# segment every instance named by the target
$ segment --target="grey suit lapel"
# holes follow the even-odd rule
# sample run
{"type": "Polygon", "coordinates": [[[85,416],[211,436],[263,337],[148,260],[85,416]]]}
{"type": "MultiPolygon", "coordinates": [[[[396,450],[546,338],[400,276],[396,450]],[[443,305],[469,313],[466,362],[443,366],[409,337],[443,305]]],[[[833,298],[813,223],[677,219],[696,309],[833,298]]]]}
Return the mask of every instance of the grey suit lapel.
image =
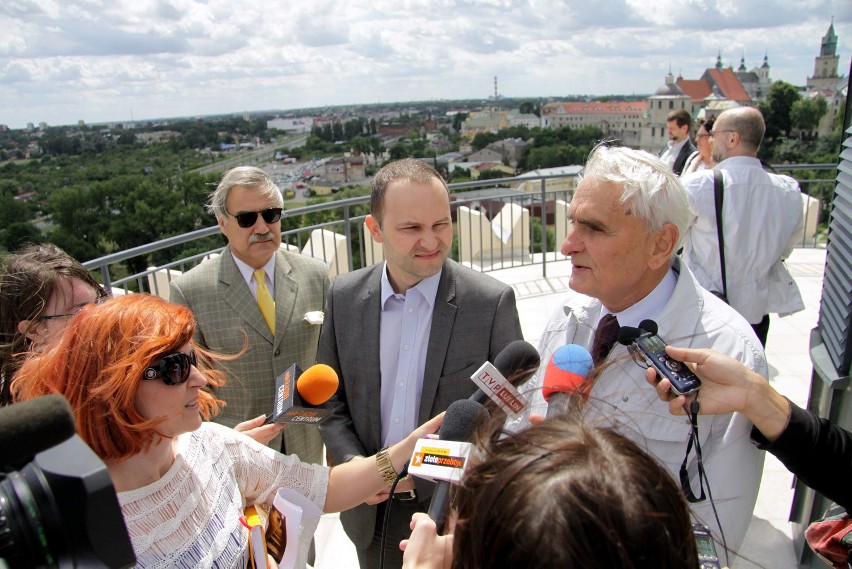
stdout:
{"type": "MultiPolygon", "coordinates": [[[[369,402],[375,411],[375,417],[380,418],[381,414],[381,375],[380,352],[381,292],[381,280],[384,264],[382,263],[371,273],[365,281],[365,288],[355,299],[355,305],[349,308],[356,316],[356,325],[362,332],[349,341],[361,342],[360,350],[362,354],[362,362],[365,372],[363,376],[363,388],[369,402]]],[[[370,422],[370,436],[376,448],[381,448],[382,444],[381,433],[381,419],[370,422]]]]}
{"type": "Polygon", "coordinates": [[[457,307],[455,303],[456,295],[456,273],[451,263],[445,261],[443,268],[436,295],[429,340],[420,404],[418,412],[418,424],[429,419],[443,368],[457,311],[457,307]]]}
{"type": "Polygon", "coordinates": [[[233,258],[230,250],[227,246],[220,256],[219,281],[225,285],[223,298],[227,305],[231,308],[235,315],[257,331],[260,335],[271,343],[273,340],[271,332],[262,315],[255,299],[248,287],[233,258]]]}
{"type": "Polygon", "coordinates": [[[285,332],[291,324],[292,318],[303,315],[295,315],[298,284],[292,274],[292,266],[287,262],[282,253],[276,252],[275,287],[276,321],[275,347],[277,348],[285,336],[285,332]]]}

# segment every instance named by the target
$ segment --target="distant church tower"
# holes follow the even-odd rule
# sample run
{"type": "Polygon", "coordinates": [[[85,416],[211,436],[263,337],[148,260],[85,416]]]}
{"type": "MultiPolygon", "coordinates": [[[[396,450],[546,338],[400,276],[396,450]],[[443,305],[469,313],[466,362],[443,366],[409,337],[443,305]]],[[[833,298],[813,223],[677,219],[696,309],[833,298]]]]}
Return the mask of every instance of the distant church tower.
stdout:
{"type": "Polygon", "coordinates": [[[839,57],[836,53],[837,43],[837,37],[833,25],[833,17],[829,28],[822,40],[821,45],[820,55],[815,58],[814,75],[807,79],[807,87],[814,89],[836,90],[839,79],[838,72],[839,57]]]}

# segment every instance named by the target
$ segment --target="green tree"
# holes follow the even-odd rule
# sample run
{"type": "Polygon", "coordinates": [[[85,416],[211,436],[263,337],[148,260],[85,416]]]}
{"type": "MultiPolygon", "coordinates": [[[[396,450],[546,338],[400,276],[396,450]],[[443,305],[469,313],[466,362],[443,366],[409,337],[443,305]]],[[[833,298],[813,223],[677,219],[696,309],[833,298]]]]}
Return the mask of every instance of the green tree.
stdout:
{"type": "Polygon", "coordinates": [[[535,114],[536,116],[540,116],[540,108],[537,102],[531,101],[525,101],[519,105],[519,109],[520,113],[525,114],[535,114]]]}
{"type": "Polygon", "coordinates": [[[409,157],[410,155],[409,149],[404,144],[400,143],[396,143],[390,147],[389,151],[391,160],[397,160],[409,157]]]}
{"type": "Polygon", "coordinates": [[[21,221],[17,221],[3,226],[0,230],[0,248],[4,249],[7,251],[13,251],[28,243],[41,243],[45,241],[45,238],[41,232],[36,226],[29,222],[21,221]]]}
{"type": "Polygon", "coordinates": [[[791,112],[794,103],[800,99],[800,95],[794,86],[783,81],[777,81],[772,84],[765,100],[758,103],[758,108],[763,115],[766,125],[766,131],[765,138],[774,139],[780,136],[789,136],[792,127],[791,112]]]}
{"type": "Polygon", "coordinates": [[[506,177],[510,177],[513,175],[498,169],[489,169],[480,173],[479,178],[480,180],[497,179],[506,177]]]}
{"type": "Polygon", "coordinates": [[[331,142],[335,142],[339,141],[344,140],[343,127],[340,122],[334,122],[332,126],[332,137],[331,142]]]}
{"type": "Polygon", "coordinates": [[[800,138],[810,137],[818,127],[821,119],[828,112],[828,106],[824,97],[820,95],[814,99],[808,98],[802,98],[794,102],[791,108],[790,115],[792,126],[800,131],[800,138]]]}
{"type": "Polygon", "coordinates": [[[471,145],[474,149],[479,150],[484,148],[490,144],[500,139],[497,133],[487,132],[489,133],[477,133],[472,140],[471,145]]]}
{"type": "Polygon", "coordinates": [[[460,133],[462,124],[468,117],[468,113],[463,113],[459,112],[454,115],[452,125],[453,130],[460,133]]]}

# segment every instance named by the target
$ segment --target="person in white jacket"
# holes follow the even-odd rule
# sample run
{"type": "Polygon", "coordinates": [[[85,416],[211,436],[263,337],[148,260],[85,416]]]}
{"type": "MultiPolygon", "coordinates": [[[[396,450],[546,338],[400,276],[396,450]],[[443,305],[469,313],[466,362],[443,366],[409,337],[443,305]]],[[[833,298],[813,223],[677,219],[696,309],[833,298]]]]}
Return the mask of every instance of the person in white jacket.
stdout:
{"type": "MultiPolygon", "coordinates": [[[[551,317],[538,343],[543,365],[530,382],[520,388],[533,400],[523,416],[506,424],[511,431],[528,425],[529,413],[545,414],[547,408],[541,392],[546,365],[557,348],[572,343],[589,348],[599,358],[589,380],[590,394],[582,410],[588,422],[616,428],[657,458],[677,480],[690,433],[690,422],[684,418],[670,415],[668,408],[646,384],[644,369],[635,363],[625,346],[616,343],[611,350],[596,345],[595,338],[601,319],[615,317],[619,326],[637,326],[648,318],[658,323],[658,334],[672,346],[710,347],[733,357],[762,375],[768,371],[764,352],[749,324],[733,309],[700,286],[688,268],[676,256],[690,217],[686,196],[678,179],[659,159],[647,153],[626,148],[600,146],[592,152],[569,208],[571,227],[560,251],[571,258],[570,292],[551,317]]],[[[698,417],[698,430],[703,456],[703,464],[728,549],[735,554],[741,545],[751,518],[762,474],[763,455],[750,441],[751,422],[736,413],[712,417],[698,417]]],[[[717,540],[723,541],[709,498],[690,505],[694,519],[710,528],[717,540]]],[[[692,452],[686,465],[691,488],[698,495],[698,461],[692,452]]]]}
{"type": "Polygon", "coordinates": [[[803,202],[798,183],[792,177],[765,172],[756,156],[765,131],[765,124],[761,112],[748,106],[726,110],[718,116],[710,133],[713,159],[717,164],[713,170],[703,170],[681,178],[695,219],[684,241],[683,258],[702,286],[712,291],[723,291],[723,287],[714,195],[714,171],[721,171],[723,182],[722,224],[725,259],[727,301],[751,324],[761,342],[765,346],[769,325],[769,313],[790,314],[804,309],[802,298],[794,281],[783,263],[803,234],[803,202]]]}

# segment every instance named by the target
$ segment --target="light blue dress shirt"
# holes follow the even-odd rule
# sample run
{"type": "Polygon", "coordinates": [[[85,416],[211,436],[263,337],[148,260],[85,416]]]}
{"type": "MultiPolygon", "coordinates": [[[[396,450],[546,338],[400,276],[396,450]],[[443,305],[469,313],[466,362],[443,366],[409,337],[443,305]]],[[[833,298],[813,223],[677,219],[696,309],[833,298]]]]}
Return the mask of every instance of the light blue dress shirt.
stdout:
{"type": "Polygon", "coordinates": [[[426,278],[403,294],[395,293],[388,279],[386,265],[382,275],[381,290],[380,346],[381,390],[380,400],[381,418],[381,434],[384,447],[400,441],[416,428],[421,395],[434,305],[441,273],[426,278]]]}

